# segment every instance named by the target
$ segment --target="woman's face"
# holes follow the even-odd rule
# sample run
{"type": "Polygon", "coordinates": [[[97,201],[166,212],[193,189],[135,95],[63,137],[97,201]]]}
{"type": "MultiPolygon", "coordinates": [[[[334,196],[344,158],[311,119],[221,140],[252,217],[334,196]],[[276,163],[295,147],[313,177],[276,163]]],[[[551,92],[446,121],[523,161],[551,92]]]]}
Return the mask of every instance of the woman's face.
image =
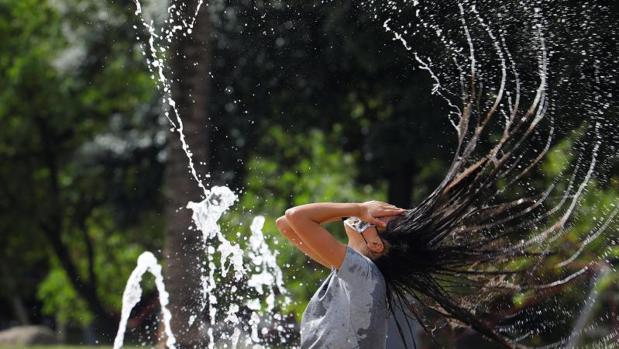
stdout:
{"type": "MultiPolygon", "coordinates": [[[[380,234],[385,231],[385,227],[379,226],[371,226],[364,230],[361,234],[365,241],[367,246],[368,250],[374,254],[381,254],[385,250],[384,241],[380,238],[380,234]]],[[[378,219],[387,224],[389,221],[398,216],[387,216],[383,217],[378,217],[378,219]]]]}

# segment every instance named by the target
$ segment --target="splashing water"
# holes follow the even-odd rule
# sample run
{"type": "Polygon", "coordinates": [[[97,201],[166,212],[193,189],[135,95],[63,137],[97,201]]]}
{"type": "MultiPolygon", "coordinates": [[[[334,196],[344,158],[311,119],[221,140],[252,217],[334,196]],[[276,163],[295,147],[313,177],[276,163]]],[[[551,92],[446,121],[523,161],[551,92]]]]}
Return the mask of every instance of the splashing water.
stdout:
{"type": "MultiPolygon", "coordinates": [[[[166,111],[165,115],[172,127],[172,131],[176,132],[186,155],[191,175],[201,189],[205,198],[202,202],[189,202],[186,207],[192,210],[192,221],[202,234],[202,246],[206,255],[207,264],[201,268],[201,281],[202,287],[200,308],[192,310],[187,327],[191,326],[202,312],[208,307],[210,324],[206,331],[209,348],[214,348],[217,343],[229,343],[234,349],[240,343],[256,349],[263,348],[261,335],[267,334],[268,330],[263,324],[275,325],[281,322],[284,318],[276,312],[276,294],[283,295],[282,305],[289,305],[290,299],[284,285],[281,271],[276,261],[277,254],[271,251],[264,238],[262,231],[265,219],[261,216],[255,217],[250,227],[249,248],[246,254],[239,245],[228,240],[221,231],[218,221],[238,198],[227,186],[217,186],[207,189],[195,169],[191,151],[185,139],[182,119],[171,93],[171,85],[166,73],[166,55],[172,42],[180,36],[191,35],[198,13],[203,2],[199,1],[192,17],[188,19],[182,18],[180,9],[175,4],[169,7],[165,26],[158,32],[154,26],[153,22],[147,23],[143,15],[140,0],[135,0],[136,14],[149,34],[147,64],[163,94],[164,102],[173,115],[166,111]],[[215,272],[219,270],[221,278],[225,277],[232,267],[234,274],[234,282],[241,285],[226,285],[233,295],[241,286],[254,291],[257,296],[228,300],[226,310],[218,298],[215,272]],[[243,317],[239,315],[243,306],[251,310],[249,322],[250,334],[244,338],[241,328],[244,328],[243,317]],[[216,334],[219,311],[225,312],[224,325],[235,329],[231,334],[224,329],[216,334]],[[219,269],[214,256],[217,251],[220,255],[219,269]],[[266,301],[266,307],[262,307],[262,299],[266,301]],[[248,257],[245,263],[244,256],[248,257]]],[[[114,342],[114,349],[122,348],[125,329],[132,308],[139,302],[141,295],[140,281],[142,275],[148,271],[155,275],[164,322],[167,348],[175,348],[176,340],[170,326],[171,315],[167,308],[169,296],[165,290],[161,269],[152,253],[146,252],[140,256],[137,266],[129,278],[123,297],[122,316],[117,335],[114,342]]],[[[286,341],[289,329],[281,325],[277,325],[274,330],[279,333],[282,341],[286,341]]]]}

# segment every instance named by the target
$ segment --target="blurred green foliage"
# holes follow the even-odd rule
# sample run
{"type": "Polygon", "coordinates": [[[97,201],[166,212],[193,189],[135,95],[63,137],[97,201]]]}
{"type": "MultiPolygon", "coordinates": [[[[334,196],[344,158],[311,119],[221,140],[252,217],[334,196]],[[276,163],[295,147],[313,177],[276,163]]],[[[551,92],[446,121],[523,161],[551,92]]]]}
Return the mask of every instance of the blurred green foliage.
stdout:
{"type": "MultiPolygon", "coordinates": [[[[132,37],[125,35],[125,28],[131,23],[125,19],[121,24],[110,25],[109,18],[123,13],[118,7],[105,5],[106,16],[98,18],[95,12],[87,23],[72,13],[78,9],[40,1],[3,1],[0,5],[0,106],[0,153],[1,208],[0,221],[0,249],[5,262],[16,267],[4,270],[3,279],[15,281],[10,288],[1,287],[0,294],[7,296],[22,288],[35,291],[42,304],[41,315],[54,316],[59,323],[89,324],[95,316],[119,308],[125,275],[129,273],[139,253],[145,248],[160,246],[161,222],[156,196],[147,191],[160,184],[157,155],[163,144],[157,147],[153,137],[159,129],[153,103],[154,87],[132,37]],[[125,137],[117,138],[126,129],[125,137]]],[[[23,296],[22,302],[32,302],[31,293],[23,296]]]]}

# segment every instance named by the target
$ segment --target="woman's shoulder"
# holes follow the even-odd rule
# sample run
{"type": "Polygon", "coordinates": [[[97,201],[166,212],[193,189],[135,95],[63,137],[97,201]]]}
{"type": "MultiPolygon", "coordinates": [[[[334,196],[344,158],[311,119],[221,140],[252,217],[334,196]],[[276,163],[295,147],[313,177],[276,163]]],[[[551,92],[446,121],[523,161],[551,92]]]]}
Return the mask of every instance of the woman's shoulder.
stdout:
{"type": "Polygon", "coordinates": [[[372,287],[384,292],[385,286],[385,281],[383,276],[376,264],[369,258],[360,253],[349,246],[347,246],[346,256],[340,268],[336,271],[336,275],[341,279],[354,286],[367,288],[372,287]]]}
{"type": "Polygon", "coordinates": [[[347,246],[347,249],[350,249],[350,253],[355,256],[353,258],[357,258],[360,263],[362,263],[367,266],[372,273],[378,276],[382,279],[384,279],[382,273],[378,267],[371,258],[368,257],[357,251],[349,246],[347,246]]]}
{"type": "Polygon", "coordinates": [[[344,260],[338,271],[338,274],[349,273],[357,274],[362,273],[366,274],[371,271],[372,267],[376,267],[374,263],[370,259],[354,249],[350,246],[346,246],[346,251],[344,260]]]}

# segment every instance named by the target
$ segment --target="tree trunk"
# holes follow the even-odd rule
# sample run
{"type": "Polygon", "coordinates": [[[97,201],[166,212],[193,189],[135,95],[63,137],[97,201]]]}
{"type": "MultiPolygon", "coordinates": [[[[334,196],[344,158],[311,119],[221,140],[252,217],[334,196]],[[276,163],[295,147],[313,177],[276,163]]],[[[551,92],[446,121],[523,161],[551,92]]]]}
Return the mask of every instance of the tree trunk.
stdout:
{"type": "MultiPolygon", "coordinates": [[[[201,264],[205,257],[202,247],[200,234],[196,229],[191,229],[191,210],[184,208],[189,201],[200,201],[204,195],[188,169],[188,160],[182,148],[178,132],[171,132],[168,136],[164,194],[166,198],[165,211],[167,225],[165,239],[165,255],[167,259],[166,286],[170,294],[170,310],[172,314],[172,328],[178,343],[178,348],[201,348],[206,346],[204,331],[205,317],[201,314],[196,314],[200,308],[201,286],[201,264]],[[191,315],[198,315],[192,326],[188,325],[191,315]]],[[[205,1],[200,10],[190,37],[178,34],[171,52],[172,94],[183,123],[186,140],[191,149],[196,171],[203,176],[206,172],[209,150],[207,125],[208,77],[210,46],[208,45],[210,28],[207,6],[205,1]]],[[[198,0],[184,1],[177,0],[176,4],[183,13],[183,17],[189,20],[194,13],[198,0]]],[[[174,113],[170,109],[170,117],[176,121],[174,113]]]]}
{"type": "MultiPolygon", "coordinates": [[[[46,119],[42,117],[36,117],[36,121],[45,161],[45,165],[49,172],[48,183],[48,200],[52,209],[45,218],[41,219],[41,228],[44,233],[61,265],[75,290],[86,302],[94,316],[93,327],[97,337],[105,341],[111,341],[115,332],[116,319],[105,307],[102,300],[97,292],[94,273],[90,275],[90,279],[83,277],[80,273],[68,246],[62,241],[62,232],[67,228],[63,219],[65,215],[65,206],[61,196],[61,190],[59,178],[60,171],[58,161],[58,155],[54,151],[62,142],[50,127],[46,119]]],[[[77,222],[79,226],[84,226],[83,222],[77,222]]]]}
{"type": "Polygon", "coordinates": [[[2,277],[2,284],[5,288],[5,290],[9,296],[11,302],[11,306],[13,307],[14,314],[18,320],[20,325],[30,325],[30,320],[27,311],[20,296],[18,289],[17,283],[10,270],[3,262],[0,266],[0,274],[2,277]]]}

